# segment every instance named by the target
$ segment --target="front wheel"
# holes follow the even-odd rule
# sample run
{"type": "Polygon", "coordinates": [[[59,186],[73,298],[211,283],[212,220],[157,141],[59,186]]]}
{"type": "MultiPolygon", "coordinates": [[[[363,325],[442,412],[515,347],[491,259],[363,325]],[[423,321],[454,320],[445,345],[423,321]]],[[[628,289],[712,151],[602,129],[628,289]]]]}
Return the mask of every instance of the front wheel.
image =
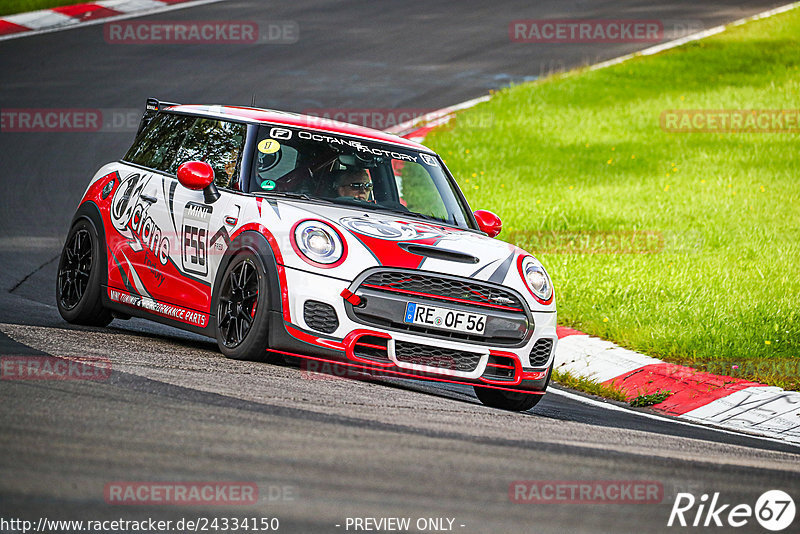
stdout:
{"type": "Polygon", "coordinates": [[[521,393],[489,388],[474,386],[474,390],[477,397],[484,405],[500,409],[512,411],[525,411],[534,407],[541,399],[543,395],[525,393],[521,393]]]}
{"type": "Polygon", "coordinates": [[[58,309],[62,317],[70,323],[93,326],[106,326],[112,319],[112,314],[102,306],[101,295],[100,272],[103,267],[101,260],[99,239],[92,223],[82,219],[75,223],[68,234],[60,259],[56,284],[56,300],[58,309]]]}
{"type": "MultiPolygon", "coordinates": [[[[474,386],[473,387],[476,395],[483,404],[495,408],[512,411],[526,411],[536,406],[544,395],[524,393],[474,386]]],[[[553,361],[548,370],[546,380],[544,386],[545,391],[549,384],[552,374],[554,363],[553,361]]]]}
{"type": "Polygon", "coordinates": [[[245,251],[238,254],[229,264],[222,278],[216,310],[217,330],[217,340],[220,350],[226,357],[239,360],[248,360],[263,361],[267,360],[269,310],[267,276],[260,259],[251,251],[245,251]]]}

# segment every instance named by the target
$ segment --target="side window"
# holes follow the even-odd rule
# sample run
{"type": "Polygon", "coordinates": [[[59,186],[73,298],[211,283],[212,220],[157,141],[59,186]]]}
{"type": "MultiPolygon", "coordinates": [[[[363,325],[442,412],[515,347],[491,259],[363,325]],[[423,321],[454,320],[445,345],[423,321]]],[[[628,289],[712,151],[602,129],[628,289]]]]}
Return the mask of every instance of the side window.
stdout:
{"type": "Polygon", "coordinates": [[[156,116],[140,136],[136,140],[134,144],[123,159],[129,162],[162,171],[168,171],[178,150],[196,119],[192,117],[162,113],[156,116]]]}
{"type": "Polygon", "coordinates": [[[170,169],[171,173],[176,173],[179,166],[185,162],[195,160],[207,162],[214,169],[216,186],[226,188],[234,186],[237,180],[246,130],[245,124],[206,118],[202,118],[197,120],[180,147],[170,169]]]}

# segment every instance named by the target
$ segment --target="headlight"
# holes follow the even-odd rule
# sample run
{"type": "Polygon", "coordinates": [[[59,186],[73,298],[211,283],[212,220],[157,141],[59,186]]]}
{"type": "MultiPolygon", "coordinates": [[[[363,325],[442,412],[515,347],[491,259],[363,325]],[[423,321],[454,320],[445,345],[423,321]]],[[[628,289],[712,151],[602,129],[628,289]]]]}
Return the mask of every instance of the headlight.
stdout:
{"type": "Polygon", "coordinates": [[[553,292],[552,285],[548,276],[544,268],[536,259],[531,256],[522,256],[519,265],[520,274],[531,292],[536,299],[543,304],[548,304],[552,301],[553,292]]]}
{"type": "Polygon", "coordinates": [[[339,264],[342,260],[346,249],[343,239],[337,231],[330,226],[320,221],[308,220],[298,223],[295,227],[293,233],[293,244],[297,253],[304,259],[324,267],[332,267],[339,264]]]}

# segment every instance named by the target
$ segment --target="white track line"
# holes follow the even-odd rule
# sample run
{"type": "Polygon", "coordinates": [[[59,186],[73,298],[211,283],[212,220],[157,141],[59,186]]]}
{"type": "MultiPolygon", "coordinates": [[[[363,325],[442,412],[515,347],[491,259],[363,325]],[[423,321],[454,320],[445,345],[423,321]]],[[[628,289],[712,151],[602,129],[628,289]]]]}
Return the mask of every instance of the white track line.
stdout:
{"type": "MultiPolygon", "coordinates": [[[[548,388],[547,394],[553,394],[560,395],[569,399],[597,407],[614,411],[624,412],[628,414],[635,414],[645,418],[682,425],[699,429],[708,430],[736,436],[768,441],[796,447],[800,448],[800,444],[756,434],[727,430],[719,427],[692,423],[674,417],[664,416],[636,410],[629,409],[609,402],[598,400],[573,393],[562,389],[548,388]]],[[[697,438],[686,438],[689,439],[699,439],[697,438]]]]}
{"type": "MultiPolygon", "coordinates": [[[[766,11],[706,30],[647,48],[643,50],[628,54],[589,66],[589,70],[596,70],[618,64],[642,55],[650,55],[682,45],[686,43],[702,39],[724,31],[726,27],[742,25],[747,22],[769,17],[800,7],[800,1],[798,1],[766,11]]],[[[489,100],[492,96],[486,95],[451,106],[446,107],[397,125],[386,130],[389,133],[404,136],[408,134],[407,130],[422,122],[428,122],[460,110],[467,109],[481,103],[489,100]]]]}
{"type": "Polygon", "coordinates": [[[590,70],[595,70],[618,64],[638,56],[652,55],[684,44],[690,42],[702,39],[720,33],[730,26],[737,26],[752,21],[773,16],[800,7],[800,2],[794,2],[789,4],[721,25],[668,42],[656,45],[640,51],[625,55],[590,66],[590,70]]]}

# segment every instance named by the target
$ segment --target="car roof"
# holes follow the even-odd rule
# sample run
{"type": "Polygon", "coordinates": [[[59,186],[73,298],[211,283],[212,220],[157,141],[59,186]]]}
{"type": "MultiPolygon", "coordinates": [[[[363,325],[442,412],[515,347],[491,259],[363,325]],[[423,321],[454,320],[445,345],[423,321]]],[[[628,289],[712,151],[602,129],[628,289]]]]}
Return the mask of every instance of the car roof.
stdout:
{"type": "Polygon", "coordinates": [[[392,134],[369,128],[325,118],[294,113],[259,108],[217,105],[174,105],[161,107],[161,111],[165,111],[239,120],[254,123],[302,127],[319,131],[362,138],[367,140],[385,142],[433,154],[430,149],[420,144],[392,134]]]}

